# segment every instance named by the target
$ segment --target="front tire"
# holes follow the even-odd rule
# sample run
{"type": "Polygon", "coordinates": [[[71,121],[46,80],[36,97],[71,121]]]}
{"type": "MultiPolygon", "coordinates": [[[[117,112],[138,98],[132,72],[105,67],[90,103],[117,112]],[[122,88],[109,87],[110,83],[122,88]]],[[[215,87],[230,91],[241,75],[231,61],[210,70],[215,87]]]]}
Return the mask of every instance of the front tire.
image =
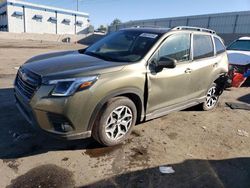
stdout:
{"type": "Polygon", "coordinates": [[[93,135],[94,139],[98,141],[100,143],[106,146],[113,146],[121,143],[126,139],[127,139],[130,134],[132,129],[136,122],[137,115],[137,111],[134,103],[129,99],[125,97],[116,97],[114,98],[109,100],[104,106],[98,116],[98,117],[95,122],[93,129],[93,135]]]}
{"type": "Polygon", "coordinates": [[[202,104],[202,109],[205,111],[209,111],[215,109],[218,103],[219,97],[219,93],[218,88],[216,83],[213,83],[211,87],[209,88],[207,93],[205,102],[203,103],[202,104]]]}

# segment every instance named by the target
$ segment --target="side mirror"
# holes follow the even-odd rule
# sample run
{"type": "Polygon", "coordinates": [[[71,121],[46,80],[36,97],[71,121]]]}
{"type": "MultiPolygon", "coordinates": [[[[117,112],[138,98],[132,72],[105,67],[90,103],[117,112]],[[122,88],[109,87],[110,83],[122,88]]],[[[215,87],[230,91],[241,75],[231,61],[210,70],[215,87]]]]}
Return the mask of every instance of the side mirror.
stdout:
{"type": "Polygon", "coordinates": [[[158,71],[160,71],[164,68],[175,68],[177,63],[177,60],[169,57],[161,57],[159,61],[156,63],[156,67],[158,71]]]}

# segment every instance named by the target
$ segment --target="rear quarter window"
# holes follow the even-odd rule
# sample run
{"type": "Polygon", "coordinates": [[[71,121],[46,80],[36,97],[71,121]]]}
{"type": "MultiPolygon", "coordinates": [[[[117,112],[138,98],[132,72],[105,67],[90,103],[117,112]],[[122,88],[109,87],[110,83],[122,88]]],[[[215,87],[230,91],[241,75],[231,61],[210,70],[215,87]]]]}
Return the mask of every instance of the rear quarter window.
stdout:
{"type": "Polygon", "coordinates": [[[225,47],[219,38],[215,37],[214,38],[215,46],[216,50],[216,54],[220,54],[226,51],[226,48],[225,47]]]}
{"type": "Polygon", "coordinates": [[[214,49],[212,40],[211,36],[207,35],[200,35],[194,34],[193,37],[193,59],[195,60],[210,57],[214,56],[214,49]]]}

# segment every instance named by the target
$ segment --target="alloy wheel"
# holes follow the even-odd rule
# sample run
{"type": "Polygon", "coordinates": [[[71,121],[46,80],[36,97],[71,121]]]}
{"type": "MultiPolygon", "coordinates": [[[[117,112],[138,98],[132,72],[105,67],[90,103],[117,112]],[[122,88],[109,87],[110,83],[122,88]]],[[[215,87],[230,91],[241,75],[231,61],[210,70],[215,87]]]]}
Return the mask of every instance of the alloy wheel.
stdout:
{"type": "Polygon", "coordinates": [[[130,108],[126,106],[120,106],[118,107],[112,111],[107,119],[105,127],[105,132],[108,138],[112,140],[118,140],[125,136],[129,130],[130,126],[132,125],[133,115],[133,114],[130,108]]]}
{"type": "Polygon", "coordinates": [[[214,87],[211,87],[208,91],[206,99],[206,104],[207,108],[211,109],[212,108],[215,106],[218,100],[217,90],[216,86],[212,86],[214,87]]]}

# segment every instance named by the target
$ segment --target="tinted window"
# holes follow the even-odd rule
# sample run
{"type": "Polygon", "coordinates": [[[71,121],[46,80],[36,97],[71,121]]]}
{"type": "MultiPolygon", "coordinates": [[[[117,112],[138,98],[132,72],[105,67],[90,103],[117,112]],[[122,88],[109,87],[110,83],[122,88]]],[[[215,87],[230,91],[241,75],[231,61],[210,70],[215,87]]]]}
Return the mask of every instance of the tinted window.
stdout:
{"type": "Polygon", "coordinates": [[[238,40],[234,42],[228,47],[228,50],[233,50],[246,51],[250,51],[250,40],[238,40]]]}
{"type": "Polygon", "coordinates": [[[159,51],[159,58],[164,57],[168,57],[176,59],[178,61],[186,61],[190,59],[190,34],[176,34],[168,37],[164,42],[159,51]]]}
{"type": "Polygon", "coordinates": [[[216,37],[214,37],[214,39],[216,50],[216,54],[219,54],[225,52],[225,48],[221,41],[216,37]]]}
{"type": "Polygon", "coordinates": [[[194,60],[210,57],[214,55],[214,51],[213,47],[212,38],[210,36],[204,35],[194,35],[193,38],[193,56],[194,60]]]}
{"type": "Polygon", "coordinates": [[[141,31],[131,31],[127,30],[129,31],[120,31],[109,35],[105,37],[99,41],[88,48],[85,52],[85,54],[109,61],[124,62],[134,62],[138,61],[144,57],[159,38],[161,34],[153,33],[145,33],[141,31]]]}

